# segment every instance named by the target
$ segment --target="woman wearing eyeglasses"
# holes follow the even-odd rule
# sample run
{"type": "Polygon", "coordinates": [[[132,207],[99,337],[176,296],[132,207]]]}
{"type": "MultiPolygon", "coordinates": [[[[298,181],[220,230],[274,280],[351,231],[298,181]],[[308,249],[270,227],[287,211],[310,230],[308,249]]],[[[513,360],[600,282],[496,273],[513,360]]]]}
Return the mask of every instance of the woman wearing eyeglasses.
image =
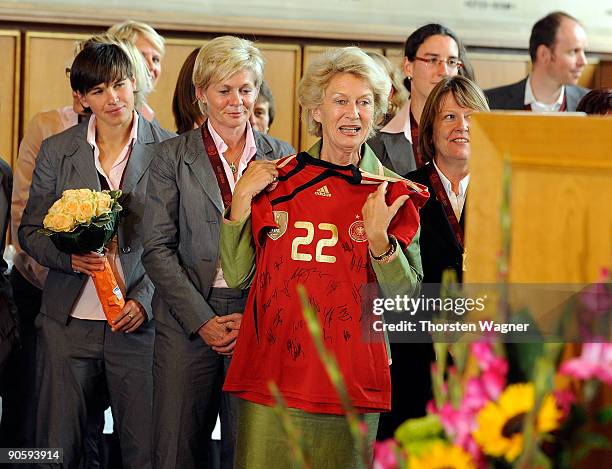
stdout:
{"type": "MultiPolygon", "coordinates": [[[[421,167],[425,164],[419,150],[419,124],[427,98],[437,83],[447,76],[463,75],[469,78],[473,77],[472,69],[466,59],[466,51],[454,32],[439,24],[427,24],[414,31],[406,40],[404,51],[403,71],[405,77],[404,84],[410,93],[410,98],[396,113],[394,117],[368,143],[379,158],[384,166],[397,173],[403,175],[421,167]]],[[[435,357],[432,343],[391,343],[392,364],[391,369],[392,395],[391,412],[381,414],[377,439],[384,439],[392,437],[396,428],[406,419],[424,416],[426,411],[426,404],[432,397],[430,366],[435,357]]]]}
{"type": "Polygon", "coordinates": [[[424,164],[418,150],[418,125],[427,97],[436,84],[445,76],[454,76],[458,74],[473,79],[473,71],[466,58],[466,50],[453,31],[439,24],[428,24],[416,30],[407,38],[404,49],[403,73],[406,78],[404,84],[410,93],[410,98],[403,107],[399,109],[393,119],[386,124],[377,135],[367,142],[386,168],[402,175],[419,168],[424,164]]]}

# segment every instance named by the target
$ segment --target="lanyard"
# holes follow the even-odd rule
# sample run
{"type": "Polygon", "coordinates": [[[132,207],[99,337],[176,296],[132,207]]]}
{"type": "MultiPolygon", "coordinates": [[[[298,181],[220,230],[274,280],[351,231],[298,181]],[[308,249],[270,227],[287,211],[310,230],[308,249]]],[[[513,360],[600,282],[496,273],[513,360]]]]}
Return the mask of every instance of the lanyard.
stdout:
{"type": "Polygon", "coordinates": [[[464,250],[464,236],[463,229],[459,224],[445,189],[432,161],[432,163],[427,165],[429,178],[437,199],[441,203],[456,240],[462,251],[464,250]]]}
{"type": "Polygon", "coordinates": [[[231,188],[216,146],[208,128],[207,121],[201,127],[202,135],[204,146],[214,171],[220,190],[224,206],[226,208],[230,206],[232,201],[232,195],[231,188]]]}

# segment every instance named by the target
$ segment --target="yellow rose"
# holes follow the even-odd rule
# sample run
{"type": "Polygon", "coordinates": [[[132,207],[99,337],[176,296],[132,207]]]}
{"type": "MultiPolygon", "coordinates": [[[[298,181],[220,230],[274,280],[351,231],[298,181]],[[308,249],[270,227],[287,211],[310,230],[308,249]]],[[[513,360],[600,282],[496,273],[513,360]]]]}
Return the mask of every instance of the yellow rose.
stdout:
{"type": "Polygon", "coordinates": [[[54,214],[61,213],[63,209],[63,199],[58,199],[51,207],[48,212],[48,214],[54,214]]]}
{"type": "Polygon", "coordinates": [[[95,202],[90,200],[85,200],[87,201],[82,201],[78,202],[78,207],[77,211],[76,220],[80,223],[86,222],[90,221],[93,216],[95,216],[96,210],[96,206],[95,202]]]}
{"type": "Polygon", "coordinates": [[[79,205],[79,200],[75,197],[68,197],[64,196],[59,200],[62,202],[61,207],[61,213],[76,218],[78,213],[79,205]]]}
{"type": "Polygon", "coordinates": [[[110,213],[112,203],[112,199],[108,193],[102,192],[97,193],[97,198],[96,217],[106,213],[110,213]]]}
{"type": "Polygon", "coordinates": [[[43,222],[43,226],[47,229],[58,232],[69,232],[73,230],[75,226],[74,219],[61,213],[55,214],[49,214],[44,218],[43,222]]]}
{"type": "Polygon", "coordinates": [[[87,200],[94,199],[96,195],[96,192],[89,189],[79,189],[75,192],[78,194],[76,194],[80,201],[81,200],[87,200]]]}
{"type": "Polygon", "coordinates": [[[67,189],[69,190],[64,190],[62,194],[62,198],[76,197],[77,195],[78,190],[74,189],[67,189]]]}

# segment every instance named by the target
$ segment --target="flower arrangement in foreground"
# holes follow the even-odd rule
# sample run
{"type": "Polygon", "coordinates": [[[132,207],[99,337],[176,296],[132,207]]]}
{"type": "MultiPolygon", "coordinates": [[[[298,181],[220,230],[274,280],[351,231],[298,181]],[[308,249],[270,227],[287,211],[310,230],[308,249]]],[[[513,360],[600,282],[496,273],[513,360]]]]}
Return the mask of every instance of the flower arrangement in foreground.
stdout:
{"type": "MultiPolygon", "coordinates": [[[[50,237],[57,249],[68,254],[84,254],[90,252],[96,252],[101,254],[114,237],[118,227],[119,214],[122,208],[118,201],[122,191],[95,191],[88,189],[70,189],[63,192],[61,198],[53,203],[43,221],[44,228],[40,229],[39,233],[50,237]]],[[[123,296],[107,259],[105,259],[105,271],[97,272],[92,276],[95,287],[103,309],[109,323],[120,313],[125,303],[123,296]]]]}

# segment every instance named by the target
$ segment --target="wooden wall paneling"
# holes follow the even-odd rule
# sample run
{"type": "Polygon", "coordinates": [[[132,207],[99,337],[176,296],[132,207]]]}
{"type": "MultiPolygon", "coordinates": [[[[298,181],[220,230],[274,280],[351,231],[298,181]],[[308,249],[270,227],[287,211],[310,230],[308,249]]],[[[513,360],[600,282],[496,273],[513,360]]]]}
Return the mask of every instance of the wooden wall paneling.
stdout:
{"type": "Polygon", "coordinates": [[[4,158],[11,166],[17,157],[18,135],[19,124],[18,119],[19,113],[20,85],[21,81],[20,77],[21,45],[19,31],[5,30],[0,30],[0,61],[1,65],[0,70],[0,126],[3,130],[0,134],[0,157],[4,158]]]}
{"type": "Polygon", "coordinates": [[[599,60],[595,59],[589,58],[589,62],[586,66],[578,82],[578,85],[587,88],[592,89],[598,87],[598,78],[599,60]]]}
{"type": "Polygon", "coordinates": [[[184,62],[193,49],[200,47],[207,41],[195,39],[175,39],[166,37],[166,52],[162,62],[162,72],[159,78],[155,90],[148,96],[148,102],[154,111],[157,119],[163,128],[172,131],[176,131],[176,127],[174,117],[172,111],[172,101],[179,73],[184,62]]]}
{"type": "MultiPolygon", "coordinates": [[[[315,58],[319,56],[327,50],[334,48],[333,46],[325,47],[327,46],[305,46],[304,49],[302,74],[306,70],[309,65],[315,58]]],[[[305,125],[301,122],[300,141],[299,150],[306,150],[312,146],[319,138],[309,134],[305,125]]],[[[379,48],[373,48],[363,47],[362,49],[367,52],[372,51],[383,53],[383,50],[379,48]]]]}
{"type": "Polygon", "coordinates": [[[275,102],[275,108],[276,112],[274,121],[269,131],[272,136],[290,143],[297,149],[299,148],[299,128],[300,124],[299,107],[297,100],[297,86],[302,73],[302,54],[300,46],[287,44],[256,44],[261,51],[266,61],[265,66],[264,77],[271,89],[275,102]]]}
{"type": "Polygon", "coordinates": [[[514,83],[523,79],[527,75],[528,71],[529,56],[525,54],[509,55],[482,53],[468,53],[468,58],[473,67],[476,81],[482,89],[487,89],[514,83]]]}
{"type": "Polygon", "coordinates": [[[37,112],[63,107],[72,103],[70,83],[65,70],[70,67],[74,58],[75,42],[86,39],[91,35],[41,32],[26,32],[25,41],[24,85],[24,101],[23,128],[37,112]]]}
{"type": "Polygon", "coordinates": [[[606,60],[600,62],[599,71],[599,82],[596,86],[603,88],[612,88],[612,60],[606,60]]]}

